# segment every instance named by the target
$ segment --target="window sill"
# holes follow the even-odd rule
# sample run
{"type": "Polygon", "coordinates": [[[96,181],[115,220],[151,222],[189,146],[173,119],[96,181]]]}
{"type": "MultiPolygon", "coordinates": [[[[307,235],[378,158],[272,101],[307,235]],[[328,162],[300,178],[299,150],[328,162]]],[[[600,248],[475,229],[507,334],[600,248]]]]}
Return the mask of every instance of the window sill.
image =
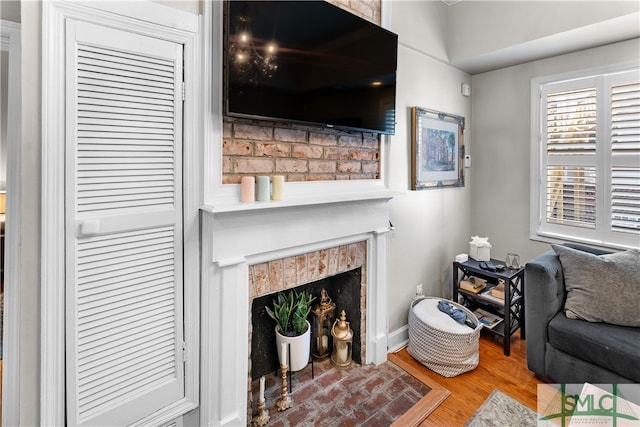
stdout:
{"type": "Polygon", "coordinates": [[[590,239],[567,235],[552,233],[535,232],[530,235],[530,240],[551,244],[576,243],[590,246],[595,248],[607,250],[619,250],[638,249],[638,246],[620,244],[618,243],[606,242],[599,240],[590,239]]]}

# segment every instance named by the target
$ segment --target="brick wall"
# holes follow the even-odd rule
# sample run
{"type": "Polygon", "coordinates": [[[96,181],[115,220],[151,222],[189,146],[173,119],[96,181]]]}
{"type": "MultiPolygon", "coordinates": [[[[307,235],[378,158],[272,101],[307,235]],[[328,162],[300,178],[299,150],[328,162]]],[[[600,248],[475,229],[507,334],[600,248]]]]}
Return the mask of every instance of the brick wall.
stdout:
{"type": "MultiPolygon", "coordinates": [[[[240,182],[243,175],[284,175],[286,181],[313,181],[371,179],[379,179],[380,167],[380,139],[377,133],[353,132],[255,120],[248,120],[224,117],[223,149],[223,184],[236,184],[240,182]]],[[[379,25],[380,21],[381,0],[329,0],[329,2],[379,25]]]]}

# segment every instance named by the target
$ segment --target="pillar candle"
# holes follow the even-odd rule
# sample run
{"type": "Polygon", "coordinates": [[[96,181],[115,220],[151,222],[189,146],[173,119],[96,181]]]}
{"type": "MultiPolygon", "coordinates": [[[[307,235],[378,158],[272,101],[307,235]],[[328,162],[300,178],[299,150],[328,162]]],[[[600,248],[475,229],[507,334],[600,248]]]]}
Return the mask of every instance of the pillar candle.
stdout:
{"type": "Polygon", "coordinates": [[[337,358],[336,358],[339,363],[344,363],[347,361],[348,357],[348,348],[347,343],[339,343],[337,347],[337,358]]]}
{"type": "Polygon", "coordinates": [[[264,401],[265,383],[265,378],[263,375],[260,379],[260,388],[259,397],[259,401],[264,401]]]}
{"type": "Polygon", "coordinates": [[[241,201],[247,203],[255,201],[255,178],[252,176],[243,176],[241,182],[241,201]]]}
{"type": "Polygon", "coordinates": [[[272,177],[272,199],[275,200],[282,200],[283,196],[284,176],[280,175],[276,175],[272,177]]]}
{"type": "Polygon", "coordinates": [[[285,343],[281,343],[281,365],[287,366],[287,344],[285,343]]]}
{"type": "Polygon", "coordinates": [[[257,176],[256,195],[256,201],[266,201],[270,200],[270,178],[267,176],[257,176]]]}

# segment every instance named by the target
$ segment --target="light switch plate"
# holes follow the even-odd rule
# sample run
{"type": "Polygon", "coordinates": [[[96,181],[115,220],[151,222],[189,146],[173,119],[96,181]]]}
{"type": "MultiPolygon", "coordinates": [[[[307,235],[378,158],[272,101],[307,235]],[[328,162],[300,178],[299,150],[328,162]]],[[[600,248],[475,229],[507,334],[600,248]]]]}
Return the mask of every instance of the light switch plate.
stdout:
{"type": "Polygon", "coordinates": [[[471,88],[469,84],[465,83],[463,83],[461,87],[461,92],[463,96],[467,97],[471,96],[471,88]]]}

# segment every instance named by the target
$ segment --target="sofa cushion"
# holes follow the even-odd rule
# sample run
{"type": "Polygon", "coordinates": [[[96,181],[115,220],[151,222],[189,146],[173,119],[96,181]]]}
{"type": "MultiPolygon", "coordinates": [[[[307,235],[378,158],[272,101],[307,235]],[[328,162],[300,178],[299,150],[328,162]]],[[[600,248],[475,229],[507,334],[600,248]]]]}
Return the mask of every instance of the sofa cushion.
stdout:
{"type": "Polygon", "coordinates": [[[624,327],[603,323],[592,323],[580,320],[568,319],[561,311],[551,321],[548,328],[549,338],[549,343],[555,348],[578,358],[599,366],[636,382],[640,382],[640,328],[624,327]]]}
{"type": "Polygon", "coordinates": [[[640,250],[631,250],[602,255],[598,255],[558,245],[551,245],[558,255],[562,266],[567,295],[564,309],[568,318],[581,319],[593,322],[604,322],[618,325],[640,327],[640,250]]]}

